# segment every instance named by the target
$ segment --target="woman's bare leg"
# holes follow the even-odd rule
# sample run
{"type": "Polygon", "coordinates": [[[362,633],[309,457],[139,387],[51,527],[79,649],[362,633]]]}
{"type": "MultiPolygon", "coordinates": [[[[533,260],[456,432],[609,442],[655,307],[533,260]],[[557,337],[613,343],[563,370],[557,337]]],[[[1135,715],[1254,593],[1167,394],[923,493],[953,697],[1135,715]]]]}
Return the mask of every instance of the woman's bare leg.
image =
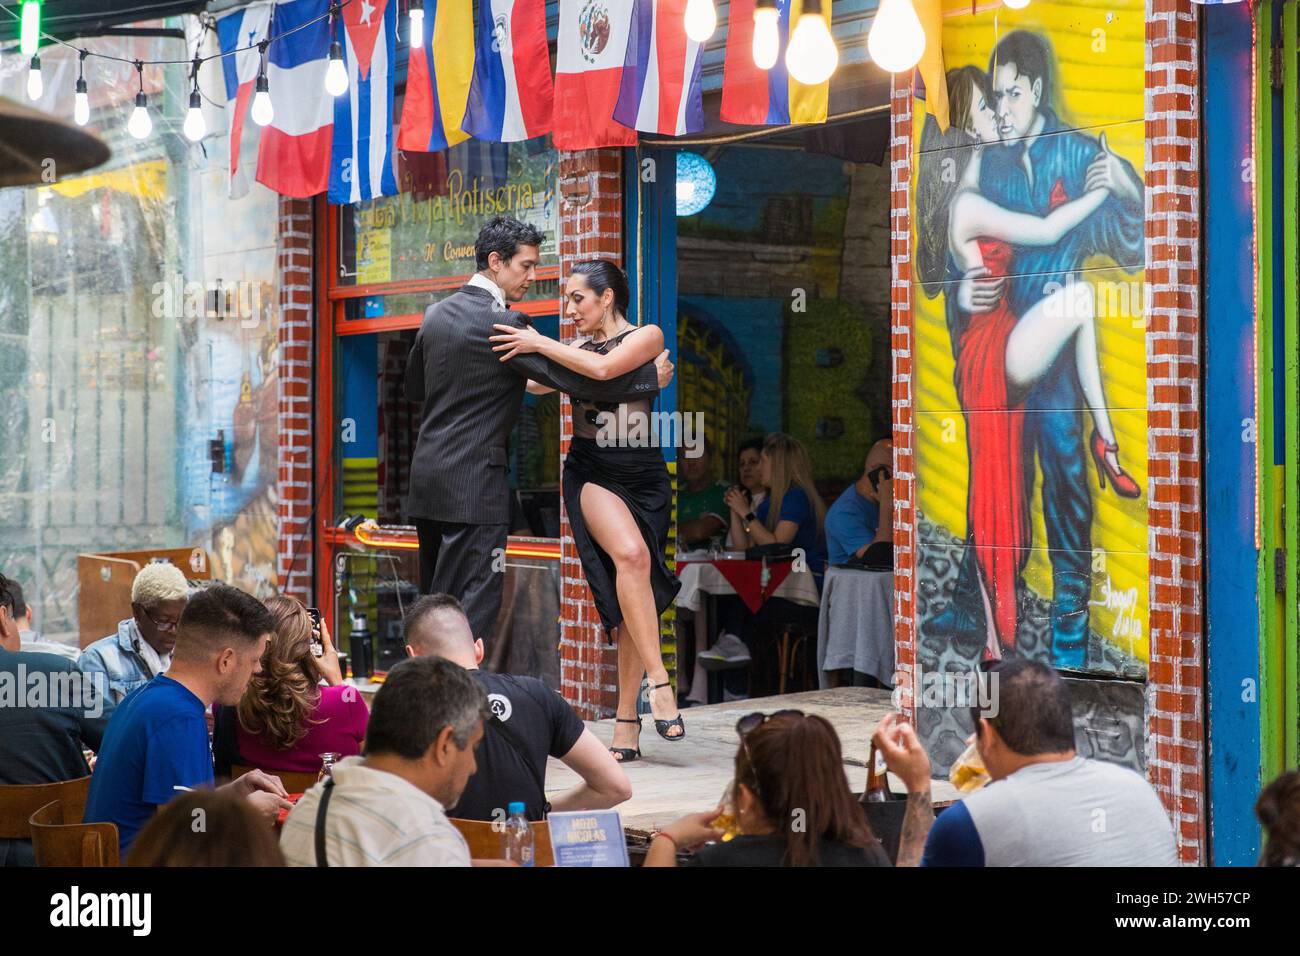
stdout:
{"type": "Polygon", "coordinates": [[[993,606],[987,589],[981,575],[979,581],[981,596],[985,612],[987,636],[987,649],[990,659],[999,661],[1002,657],[1002,651],[996,628],[993,606]]]}
{"type": "MultiPolygon", "coordinates": [[[[643,670],[641,659],[630,638],[625,639],[622,626],[614,631],[617,648],[618,672],[618,701],[616,715],[619,719],[632,720],[637,718],[637,703],[641,685],[643,670]]],[[[627,723],[615,723],[612,748],[638,749],[639,745],[639,732],[637,727],[627,723]]]]}
{"type": "MultiPolygon", "coordinates": [[[[1099,435],[1109,446],[1116,443],[1101,382],[1095,323],[1095,298],[1092,285],[1081,280],[1067,284],[1039,302],[1020,318],[1007,340],[1006,363],[1009,391],[1019,399],[1029,392],[1045,375],[1065,347],[1073,341],[1075,365],[1082,390],[1099,435]]],[[[1107,452],[1107,459],[1118,471],[1119,465],[1115,453],[1107,452]]]]}
{"type": "MultiPolygon", "coordinates": [[[[635,520],[622,500],[610,491],[590,483],[583,486],[580,498],[583,520],[596,543],[612,558],[616,569],[616,590],[623,623],[619,629],[620,638],[629,637],[652,684],[660,684],[669,681],[660,650],[659,619],[650,582],[651,558],[635,520]]],[[[672,687],[663,687],[653,693],[651,700],[652,712],[657,719],[670,720],[678,714],[672,687]]],[[[682,732],[675,728],[668,735],[677,737],[682,732]]]]}

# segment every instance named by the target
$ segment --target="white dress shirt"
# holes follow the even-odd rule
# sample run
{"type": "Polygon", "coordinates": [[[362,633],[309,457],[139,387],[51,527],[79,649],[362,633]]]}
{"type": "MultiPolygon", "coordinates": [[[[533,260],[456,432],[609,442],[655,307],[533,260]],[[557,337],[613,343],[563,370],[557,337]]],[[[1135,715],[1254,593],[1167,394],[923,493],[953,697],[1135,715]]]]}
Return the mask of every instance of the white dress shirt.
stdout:
{"type": "Polygon", "coordinates": [[[475,273],[469,278],[467,285],[485,289],[493,294],[497,311],[506,311],[507,307],[504,292],[496,283],[479,273],[475,273]]]}

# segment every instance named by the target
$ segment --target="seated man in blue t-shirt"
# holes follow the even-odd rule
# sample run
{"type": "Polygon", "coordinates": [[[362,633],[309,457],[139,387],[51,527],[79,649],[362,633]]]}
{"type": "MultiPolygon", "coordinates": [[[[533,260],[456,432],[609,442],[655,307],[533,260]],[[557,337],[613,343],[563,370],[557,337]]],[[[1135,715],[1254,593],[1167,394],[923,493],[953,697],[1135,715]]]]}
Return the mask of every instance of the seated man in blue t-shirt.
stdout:
{"type": "Polygon", "coordinates": [[[846,564],[855,558],[861,558],[876,537],[880,519],[879,481],[884,478],[892,464],[892,440],[882,439],[872,445],[867,455],[863,473],[855,482],[844,490],[827,512],[825,529],[829,563],[833,566],[846,564]]]}
{"type": "MultiPolygon", "coordinates": [[[[261,602],[236,588],[217,585],[198,591],[187,606],[178,626],[175,650],[169,670],[128,694],[114,711],[100,748],[84,815],[84,822],[111,822],[117,825],[122,856],[156,810],[181,792],[214,784],[214,772],[205,714],[214,702],[236,706],[253,674],[260,672],[263,651],[274,630],[273,618],[261,602]]],[[[279,809],[291,806],[279,780],[254,769],[226,786],[248,797],[255,807],[272,820],[279,809]]]]}

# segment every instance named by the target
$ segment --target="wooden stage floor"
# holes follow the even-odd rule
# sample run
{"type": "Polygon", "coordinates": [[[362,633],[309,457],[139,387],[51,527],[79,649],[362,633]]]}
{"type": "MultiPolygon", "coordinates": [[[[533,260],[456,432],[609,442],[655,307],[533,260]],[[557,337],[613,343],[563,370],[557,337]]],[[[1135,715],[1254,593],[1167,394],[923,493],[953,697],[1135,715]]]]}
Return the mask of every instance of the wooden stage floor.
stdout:
{"type": "MultiPolygon", "coordinates": [[[[683,710],[688,735],[678,743],[660,739],[647,714],[641,736],[642,757],[625,768],[633,788],[633,798],[617,807],[625,829],[634,835],[647,835],[685,814],[715,808],[732,778],[738,739],[734,726],[740,717],[755,710],[770,713],[783,709],[796,709],[825,718],[837,729],[844,752],[844,769],[852,791],[860,792],[865,785],[870,733],[881,718],[891,710],[890,692],[878,689],[846,687],[691,707],[683,710]]],[[[562,791],[578,783],[578,777],[556,758],[550,758],[546,776],[547,794],[562,791]]],[[[587,726],[607,745],[612,739],[614,721],[587,721],[587,726]]],[[[946,780],[935,780],[932,793],[936,802],[960,797],[946,780]]],[[[892,789],[901,793],[903,785],[890,775],[892,789]]]]}

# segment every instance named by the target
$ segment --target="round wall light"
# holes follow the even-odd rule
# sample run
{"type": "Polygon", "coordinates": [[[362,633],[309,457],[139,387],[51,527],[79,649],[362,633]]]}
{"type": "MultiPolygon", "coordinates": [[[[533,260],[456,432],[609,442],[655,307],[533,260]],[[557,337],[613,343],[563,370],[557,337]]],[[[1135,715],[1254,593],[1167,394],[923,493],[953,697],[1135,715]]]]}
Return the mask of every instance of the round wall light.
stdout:
{"type": "Polygon", "coordinates": [[[676,155],[676,215],[680,217],[695,215],[708,206],[716,191],[716,174],[707,160],[701,154],[680,150],[676,155]]]}

